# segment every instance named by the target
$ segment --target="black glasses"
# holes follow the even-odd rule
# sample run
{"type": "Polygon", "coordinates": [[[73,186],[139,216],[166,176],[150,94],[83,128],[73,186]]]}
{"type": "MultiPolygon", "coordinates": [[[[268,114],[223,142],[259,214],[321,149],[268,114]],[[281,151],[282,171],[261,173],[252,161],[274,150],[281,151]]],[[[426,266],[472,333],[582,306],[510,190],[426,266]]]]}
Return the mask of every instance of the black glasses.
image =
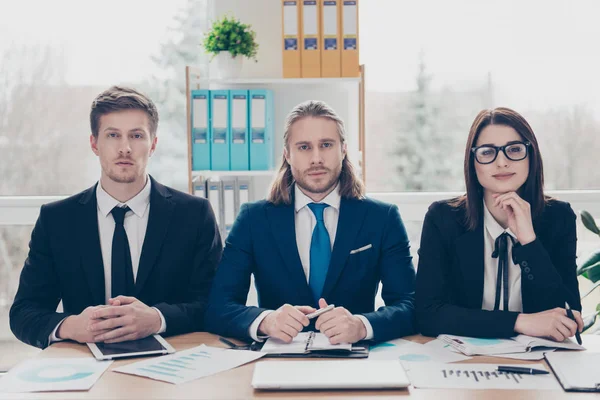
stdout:
{"type": "Polygon", "coordinates": [[[474,153],[476,161],[481,164],[489,164],[495,161],[499,152],[502,151],[508,160],[517,161],[525,159],[528,153],[528,147],[532,144],[529,142],[513,142],[503,146],[482,145],[478,147],[474,147],[470,150],[474,153]]]}

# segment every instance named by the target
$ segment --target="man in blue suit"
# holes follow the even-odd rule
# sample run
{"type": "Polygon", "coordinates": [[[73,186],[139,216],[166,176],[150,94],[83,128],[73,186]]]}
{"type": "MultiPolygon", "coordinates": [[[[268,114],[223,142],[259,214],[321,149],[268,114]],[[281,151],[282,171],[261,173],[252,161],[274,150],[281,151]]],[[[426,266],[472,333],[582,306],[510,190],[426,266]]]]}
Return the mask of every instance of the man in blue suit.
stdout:
{"type": "Polygon", "coordinates": [[[289,342],[310,324],[306,314],[335,303],[335,308],[319,316],[314,327],[326,335],[332,343],[352,343],[365,339],[383,341],[414,333],[413,311],[415,273],[406,232],[396,206],[364,197],[364,188],[347,156],[346,138],[343,121],[328,105],[318,101],[308,101],[295,107],[287,117],[285,129],[283,161],[267,200],[243,205],[230,234],[212,286],[206,317],[206,329],[225,336],[258,340],[271,336],[289,342]],[[245,306],[252,273],[257,287],[259,307],[245,306]],[[387,305],[375,311],[375,297],[381,281],[383,283],[382,296],[387,305]]]}

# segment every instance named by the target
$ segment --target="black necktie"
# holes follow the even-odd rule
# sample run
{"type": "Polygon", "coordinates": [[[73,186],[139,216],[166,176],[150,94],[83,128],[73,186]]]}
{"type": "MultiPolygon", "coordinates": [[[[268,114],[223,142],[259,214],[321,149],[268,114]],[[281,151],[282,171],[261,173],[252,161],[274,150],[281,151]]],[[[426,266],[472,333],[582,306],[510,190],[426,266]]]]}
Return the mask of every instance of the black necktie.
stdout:
{"type": "Polygon", "coordinates": [[[125,214],[131,209],[127,207],[122,208],[117,206],[111,210],[115,223],[115,227],[112,244],[111,269],[111,297],[115,297],[119,295],[123,295],[130,296],[134,294],[134,284],[132,263],[130,249],[126,232],[124,226],[124,220],[125,214]]]}
{"type": "Polygon", "coordinates": [[[504,232],[495,239],[495,249],[492,254],[492,258],[498,258],[498,268],[496,286],[496,293],[494,310],[499,310],[501,293],[503,292],[503,310],[508,312],[508,290],[509,286],[508,277],[508,271],[509,267],[508,262],[508,240],[511,240],[514,245],[514,240],[511,235],[506,232],[504,232]]]}

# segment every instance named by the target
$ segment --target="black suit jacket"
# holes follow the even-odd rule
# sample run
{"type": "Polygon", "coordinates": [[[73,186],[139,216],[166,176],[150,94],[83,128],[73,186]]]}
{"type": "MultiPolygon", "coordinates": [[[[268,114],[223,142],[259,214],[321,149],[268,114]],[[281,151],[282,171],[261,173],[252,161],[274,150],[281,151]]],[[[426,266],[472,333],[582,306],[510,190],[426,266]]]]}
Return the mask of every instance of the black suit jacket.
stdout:
{"type": "MultiPolygon", "coordinates": [[[[69,198],[42,206],[39,217],[32,233],[29,254],[21,274],[18,291],[10,311],[10,326],[16,337],[28,344],[42,348],[48,347],[48,338],[59,322],[67,316],[81,313],[86,307],[105,304],[104,269],[100,245],[95,186],[69,198]],[[62,299],[64,312],[58,314],[55,309],[62,299]]],[[[180,334],[201,329],[210,286],[222,251],[222,243],[213,212],[207,200],[180,192],[162,185],[151,178],[150,211],[148,224],[141,253],[135,288],[135,298],[160,310],[166,321],[166,335],[180,334]]]]}
{"type": "MultiPolygon", "coordinates": [[[[470,231],[463,225],[465,210],[450,207],[447,201],[432,203],[425,218],[420,245],[416,289],[416,311],[418,328],[425,335],[450,334],[479,337],[509,337],[515,335],[514,326],[518,312],[482,310],[484,271],[484,233],[483,219],[475,230],[470,231]]],[[[550,199],[541,215],[533,221],[536,240],[524,246],[517,244],[513,247],[513,259],[521,268],[522,277],[521,284],[523,308],[523,313],[534,313],[558,307],[564,308],[567,300],[573,309],[581,310],[576,272],[576,216],[568,203],[550,199]]]]}

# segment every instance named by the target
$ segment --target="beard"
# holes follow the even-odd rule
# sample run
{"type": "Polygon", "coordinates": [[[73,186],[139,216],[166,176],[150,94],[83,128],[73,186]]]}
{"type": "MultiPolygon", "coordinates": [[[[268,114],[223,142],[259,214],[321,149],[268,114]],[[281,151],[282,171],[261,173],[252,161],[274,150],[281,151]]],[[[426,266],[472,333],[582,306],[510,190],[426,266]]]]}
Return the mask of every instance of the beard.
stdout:
{"type": "Polygon", "coordinates": [[[108,178],[115,182],[120,183],[131,183],[135,182],[137,178],[136,171],[122,171],[111,169],[106,174],[108,178]]]}
{"type": "Polygon", "coordinates": [[[314,169],[301,172],[292,168],[292,174],[297,185],[306,192],[317,194],[325,193],[329,191],[338,183],[341,172],[341,165],[338,171],[333,171],[325,168],[314,169]],[[324,176],[322,181],[318,183],[309,182],[308,174],[317,171],[327,171],[328,175],[324,176]]]}

